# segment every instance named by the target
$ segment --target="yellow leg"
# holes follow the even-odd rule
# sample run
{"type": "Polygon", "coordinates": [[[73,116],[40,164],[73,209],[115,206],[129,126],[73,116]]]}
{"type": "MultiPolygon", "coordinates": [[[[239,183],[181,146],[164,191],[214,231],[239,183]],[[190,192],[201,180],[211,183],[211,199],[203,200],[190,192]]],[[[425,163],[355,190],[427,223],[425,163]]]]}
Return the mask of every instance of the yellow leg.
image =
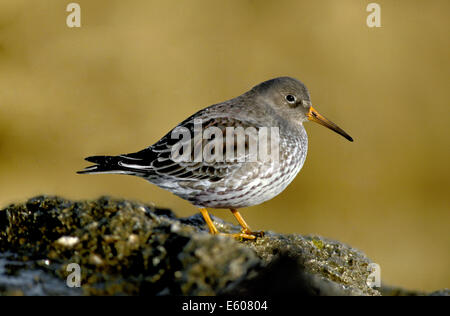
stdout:
{"type": "Polygon", "coordinates": [[[244,234],[260,237],[264,236],[264,232],[252,232],[252,231],[249,226],[245,221],[241,215],[237,210],[238,209],[230,209],[232,213],[235,217],[239,223],[242,228],[242,231],[244,234]]]}
{"type": "MultiPolygon", "coordinates": [[[[211,234],[215,235],[217,234],[230,236],[237,239],[255,239],[256,235],[249,230],[250,234],[248,234],[245,230],[241,233],[233,234],[229,234],[221,233],[218,231],[209,215],[208,211],[204,208],[199,209],[205,221],[209,228],[211,234]]],[[[241,216],[242,221],[245,223],[245,220],[244,222],[241,216]]]]}
{"type": "Polygon", "coordinates": [[[208,213],[208,211],[204,208],[200,208],[200,211],[205,221],[209,228],[211,234],[218,234],[219,232],[215,226],[208,213]]]}

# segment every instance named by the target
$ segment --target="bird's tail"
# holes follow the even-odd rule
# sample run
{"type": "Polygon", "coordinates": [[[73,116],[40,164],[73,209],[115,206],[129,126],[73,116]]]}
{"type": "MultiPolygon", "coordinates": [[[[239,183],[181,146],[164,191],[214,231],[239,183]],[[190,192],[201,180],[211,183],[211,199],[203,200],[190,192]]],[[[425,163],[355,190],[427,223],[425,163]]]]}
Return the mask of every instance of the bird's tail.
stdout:
{"type": "Polygon", "coordinates": [[[89,166],[82,170],[76,172],[79,174],[123,174],[136,175],[145,174],[149,170],[148,166],[143,165],[141,161],[136,161],[139,159],[132,158],[125,155],[121,155],[117,156],[91,156],[84,159],[95,164],[96,165],[89,166]]]}

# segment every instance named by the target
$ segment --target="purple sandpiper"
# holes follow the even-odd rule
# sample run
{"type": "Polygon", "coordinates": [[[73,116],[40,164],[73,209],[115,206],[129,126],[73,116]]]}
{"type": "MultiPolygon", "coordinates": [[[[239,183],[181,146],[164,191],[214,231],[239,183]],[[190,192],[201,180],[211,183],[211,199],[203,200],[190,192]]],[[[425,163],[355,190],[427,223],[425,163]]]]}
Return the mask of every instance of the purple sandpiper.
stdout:
{"type": "Polygon", "coordinates": [[[283,191],[291,182],[302,168],[307,154],[308,140],[303,124],[307,120],[313,121],[327,127],[351,141],[354,141],[349,135],[335,124],[318,113],[311,105],[310,94],[305,85],[296,79],[288,77],[279,77],[261,83],[238,97],[204,108],[185,120],[154,144],[138,152],[114,156],[88,156],[86,160],[95,164],[77,173],[83,174],[102,174],[107,173],[132,175],[141,177],[158,186],[171,192],[198,207],[212,234],[220,234],[205,208],[215,208],[230,209],[242,228],[241,233],[229,234],[237,238],[254,239],[264,233],[253,232],[236,209],[256,205],[271,199],[283,191]],[[248,159],[255,135],[261,136],[260,131],[268,128],[272,131],[269,136],[271,144],[276,140],[275,147],[269,147],[276,154],[264,159],[248,159]],[[209,147],[210,152],[222,159],[198,159],[198,146],[209,147]],[[213,137],[195,137],[199,126],[202,133],[214,127],[213,137]],[[188,131],[191,139],[180,141],[180,130],[188,131]],[[246,132],[243,138],[235,137],[239,127],[246,132]],[[221,132],[222,136],[218,136],[217,132],[221,132]]]}

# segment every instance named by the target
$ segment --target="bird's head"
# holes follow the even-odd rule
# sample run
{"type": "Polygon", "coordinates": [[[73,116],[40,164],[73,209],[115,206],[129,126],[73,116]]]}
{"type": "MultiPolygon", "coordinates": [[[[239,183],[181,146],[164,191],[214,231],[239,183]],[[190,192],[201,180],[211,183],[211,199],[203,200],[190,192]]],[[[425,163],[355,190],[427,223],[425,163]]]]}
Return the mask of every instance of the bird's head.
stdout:
{"type": "Polygon", "coordinates": [[[350,141],[353,141],[352,137],[334,123],[329,120],[317,112],[312,106],[309,91],[303,83],[291,77],[280,77],[266,81],[256,86],[251,90],[255,91],[279,116],[289,121],[292,121],[296,124],[301,124],[306,121],[312,121],[320,124],[332,130],[341,135],[350,141]]]}

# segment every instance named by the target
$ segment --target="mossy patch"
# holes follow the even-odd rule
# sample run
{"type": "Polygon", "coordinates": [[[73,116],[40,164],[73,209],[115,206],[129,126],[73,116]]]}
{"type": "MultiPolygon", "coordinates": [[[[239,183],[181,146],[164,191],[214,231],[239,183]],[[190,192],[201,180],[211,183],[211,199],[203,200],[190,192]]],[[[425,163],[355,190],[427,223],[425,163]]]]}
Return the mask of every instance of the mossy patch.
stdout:
{"type": "MultiPolygon", "coordinates": [[[[22,204],[14,204],[0,211],[0,294],[53,295],[221,295],[229,294],[268,295],[292,294],[303,295],[381,295],[378,291],[367,286],[366,281],[369,273],[367,267],[371,261],[361,252],[344,244],[317,236],[285,235],[269,232],[255,241],[240,242],[225,236],[213,236],[208,233],[203,220],[199,214],[186,218],[177,218],[173,212],[142,203],[106,197],[88,201],[72,201],[58,197],[38,196],[22,204]],[[66,279],[70,272],[65,270],[69,263],[79,264],[81,271],[81,288],[66,287],[66,279]]],[[[240,228],[213,217],[216,224],[224,232],[238,232],[240,228]]]]}

